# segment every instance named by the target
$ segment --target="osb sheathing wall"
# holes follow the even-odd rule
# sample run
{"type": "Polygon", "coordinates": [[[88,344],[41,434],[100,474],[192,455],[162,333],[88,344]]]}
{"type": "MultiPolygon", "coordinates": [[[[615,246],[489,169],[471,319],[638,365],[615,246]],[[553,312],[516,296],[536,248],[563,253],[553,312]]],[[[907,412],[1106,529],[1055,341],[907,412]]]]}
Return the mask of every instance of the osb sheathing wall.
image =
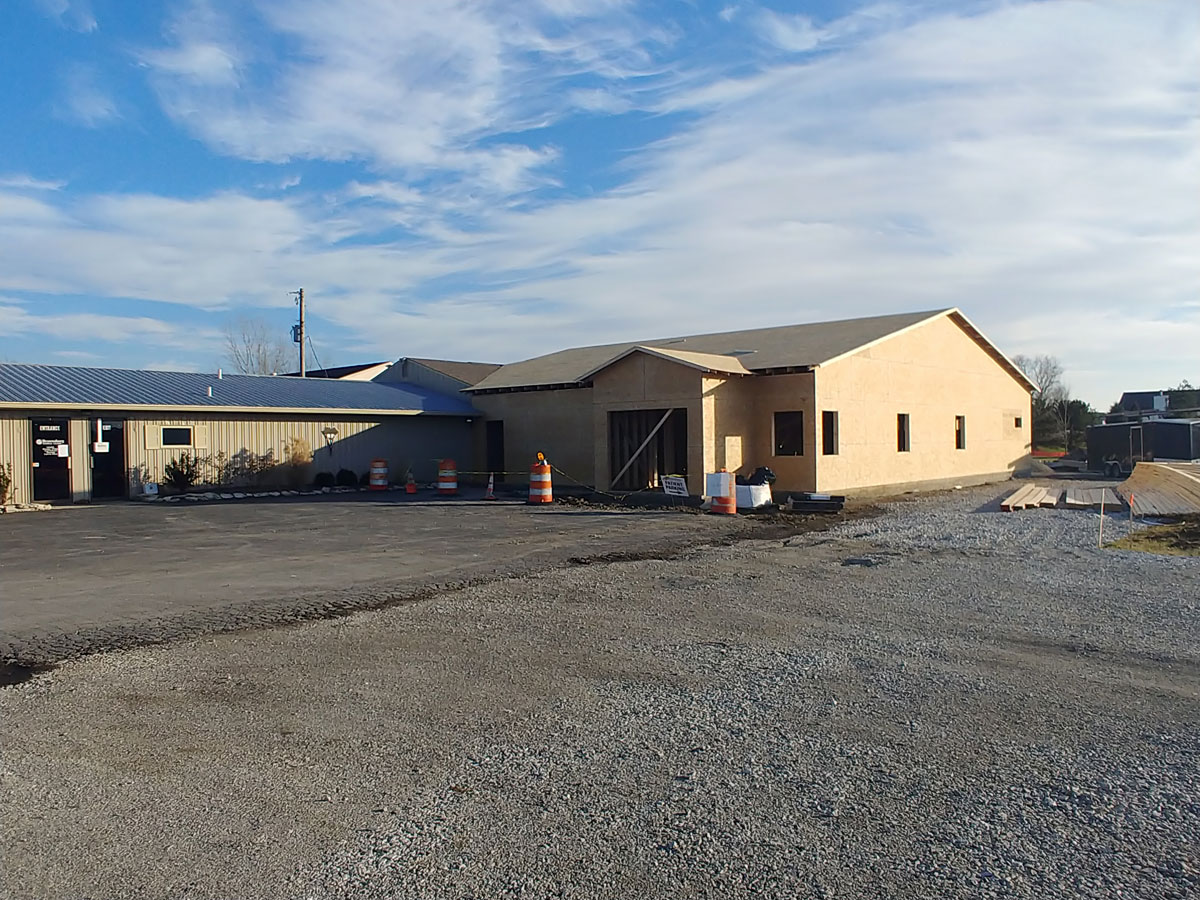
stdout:
{"type": "Polygon", "coordinates": [[[597,373],[593,380],[593,449],[597,485],[607,489],[615,472],[610,470],[614,465],[618,470],[627,460],[610,461],[608,451],[608,419],[611,412],[644,409],[686,409],[688,434],[688,482],[690,492],[697,493],[703,491],[703,476],[709,444],[706,440],[703,391],[705,380],[699,370],[642,353],[634,353],[597,373]]]}
{"type": "MultiPolygon", "coordinates": [[[[474,395],[471,402],[490,420],[503,420],[506,481],[519,484],[528,482],[529,470],[539,452],[543,452],[553,465],[580,483],[596,485],[593,458],[593,427],[592,388],[567,389],[474,395]]],[[[482,468],[485,458],[478,449],[477,467],[482,468]]],[[[477,447],[482,449],[483,441],[478,440],[477,447]]],[[[563,476],[554,474],[556,480],[563,476]]]]}
{"type": "Polygon", "coordinates": [[[32,438],[29,417],[25,416],[18,417],[0,413],[0,467],[6,463],[11,465],[13,482],[10,492],[9,503],[28,503],[32,501],[32,472],[30,455],[32,438]]]}
{"type": "Polygon", "coordinates": [[[944,316],[816,370],[815,452],[818,490],[836,492],[886,485],[917,485],[930,482],[977,481],[1004,478],[1030,453],[1031,403],[1029,392],[951,320],[944,316]],[[834,410],[839,413],[839,445],[837,455],[822,455],[821,411],[834,410]],[[897,451],[897,413],[910,415],[911,451],[897,451]],[[966,449],[955,450],[955,416],[966,417],[966,449]]]}

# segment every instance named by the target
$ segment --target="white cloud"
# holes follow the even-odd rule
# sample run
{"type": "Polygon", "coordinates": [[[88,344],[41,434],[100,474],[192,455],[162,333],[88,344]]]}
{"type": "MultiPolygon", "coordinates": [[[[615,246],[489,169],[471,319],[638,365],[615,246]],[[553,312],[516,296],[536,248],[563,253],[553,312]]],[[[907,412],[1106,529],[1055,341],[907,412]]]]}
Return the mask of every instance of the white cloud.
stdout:
{"type": "Polygon", "coordinates": [[[762,8],[756,15],[757,25],[765,38],[782,49],[793,52],[803,52],[815,48],[823,39],[823,32],[814,26],[810,17],[798,14],[783,14],[762,8]]]}
{"type": "Polygon", "coordinates": [[[63,26],[79,32],[90,32],[96,30],[98,24],[93,12],[90,0],[37,0],[38,4],[46,14],[56,19],[63,26]]]}
{"type": "MultiPolygon", "coordinates": [[[[495,143],[510,128],[561,110],[510,98],[531,72],[520,54],[547,50],[564,70],[652,70],[636,42],[614,37],[604,54],[453,4],[400,22],[369,29],[297,0],[280,0],[272,15],[306,13],[283,31],[308,53],[269,85],[254,85],[245,100],[159,72],[165,102],[180,117],[187,100],[199,111],[188,125],[219,145],[256,158],[358,155],[401,168],[326,191],[294,189],[274,200],[228,192],[186,201],[150,196],[0,195],[0,289],[155,299],[217,310],[238,306],[287,307],[286,291],[305,285],[315,329],[344,328],[362,356],[446,355],[505,360],[587,342],[959,305],[1008,352],[1057,352],[1084,398],[1105,406],[1124,388],[1197,380],[1200,189],[1200,14],[1193,3],[1015,3],[968,15],[941,14],[915,23],[883,5],[819,27],[829,38],[819,55],[778,60],[737,81],[682,71],[636,101],[687,115],[687,126],[630,154],[629,181],[602,195],[547,204],[516,203],[558,151],[495,143]],[[406,176],[424,167],[456,176],[434,185],[406,176]]],[[[614,7],[602,29],[621,36],[625,11],[614,7]]],[[[253,64],[240,48],[223,44],[238,67],[253,64]]]]}
{"type": "Polygon", "coordinates": [[[641,45],[669,38],[659,29],[637,28],[621,2],[536,2],[523,5],[519,16],[502,3],[433,2],[396,4],[388,0],[364,0],[351,11],[323,0],[281,0],[253,5],[195,3],[168,28],[169,46],[141,53],[166,112],[221,153],[258,161],[279,162],[298,159],[361,160],[381,169],[466,174],[488,195],[524,190],[538,182],[531,174],[556,158],[553,148],[517,146],[480,140],[542,125],[573,110],[612,111],[624,104],[618,88],[624,78],[645,72],[650,62],[641,45]],[[608,82],[608,88],[557,90],[562,79],[583,72],[608,82]],[[246,32],[254,27],[271,29],[277,51],[247,43],[246,32]]]}
{"type": "MultiPolygon", "coordinates": [[[[38,304],[51,309],[48,313],[31,309],[31,304],[0,297],[0,332],[8,336],[51,336],[59,340],[114,343],[151,342],[158,346],[190,348],[215,340],[215,332],[204,329],[185,328],[155,318],[87,313],[61,313],[53,311],[53,304],[38,304]]],[[[57,350],[56,355],[63,356],[81,351],[57,350]]]]}
{"type": "Polygon", "coordinates": [[[0,189],[39,191],[57,191],[66,186],[66,182],[59,180],[38,179],[26,174],[17,174],[9,176],[0,176],[0,189]]]}
{"type": "Polygon", "coordinates": [[[65,120],[91,128],[107,124],[120,118],[120,112],[114,97],[99,84],[97,71],[90,67],[78,65],[73,67],[65,74],[56,109],[57,114],[65,120]]]}

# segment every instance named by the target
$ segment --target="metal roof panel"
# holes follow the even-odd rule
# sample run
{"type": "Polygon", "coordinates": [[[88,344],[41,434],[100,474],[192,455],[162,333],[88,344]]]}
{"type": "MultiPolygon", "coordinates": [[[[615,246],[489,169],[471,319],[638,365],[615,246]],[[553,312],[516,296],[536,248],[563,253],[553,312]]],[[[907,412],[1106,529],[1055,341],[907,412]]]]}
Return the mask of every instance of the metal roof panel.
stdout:
{"type": "Polygon", "coordinates": [[[357,410],[401,414],[417,413],[470,416],[478,413],[466,399],[440,393],[409,384],[263,376],[135,370],[50,365],[0,364],[0,404],[36,404],[81,406],[216,408],[244,408],[248,410],[357,410]]]}

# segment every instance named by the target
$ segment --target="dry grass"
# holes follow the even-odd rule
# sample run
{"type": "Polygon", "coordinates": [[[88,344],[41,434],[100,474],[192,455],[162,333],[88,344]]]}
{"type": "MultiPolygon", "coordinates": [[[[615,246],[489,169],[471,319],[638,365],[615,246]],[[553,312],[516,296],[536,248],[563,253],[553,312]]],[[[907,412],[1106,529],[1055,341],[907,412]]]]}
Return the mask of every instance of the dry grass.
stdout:
{"type": "Polygon", "coordinates": [[[1200,516],[1188,516],[1173,522],[1140,529],[1109,545],[1113,548],[1158,554],[1184,556],[1200,556],[1200,516]]]}

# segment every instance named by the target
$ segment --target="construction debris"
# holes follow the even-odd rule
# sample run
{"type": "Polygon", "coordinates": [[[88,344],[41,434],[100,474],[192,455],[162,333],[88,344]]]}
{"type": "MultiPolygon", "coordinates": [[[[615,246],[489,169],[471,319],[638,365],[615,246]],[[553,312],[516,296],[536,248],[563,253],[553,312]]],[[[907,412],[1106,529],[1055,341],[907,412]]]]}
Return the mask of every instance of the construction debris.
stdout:
{"type": "Polygon", "coordinates": [[[842,511],[846,497],[839,495],[808,493],[789,495],[787,509],[792,512],[809,513],[836,513],[842,511]]]}
{"type": "Polygon", "coordinates": [[[1161,463],[1137,462],[1129,478],[1116,489],[1131,502],[1135,515],[1166,516],[1200,514],[1200,463],[1161,463]]]}

